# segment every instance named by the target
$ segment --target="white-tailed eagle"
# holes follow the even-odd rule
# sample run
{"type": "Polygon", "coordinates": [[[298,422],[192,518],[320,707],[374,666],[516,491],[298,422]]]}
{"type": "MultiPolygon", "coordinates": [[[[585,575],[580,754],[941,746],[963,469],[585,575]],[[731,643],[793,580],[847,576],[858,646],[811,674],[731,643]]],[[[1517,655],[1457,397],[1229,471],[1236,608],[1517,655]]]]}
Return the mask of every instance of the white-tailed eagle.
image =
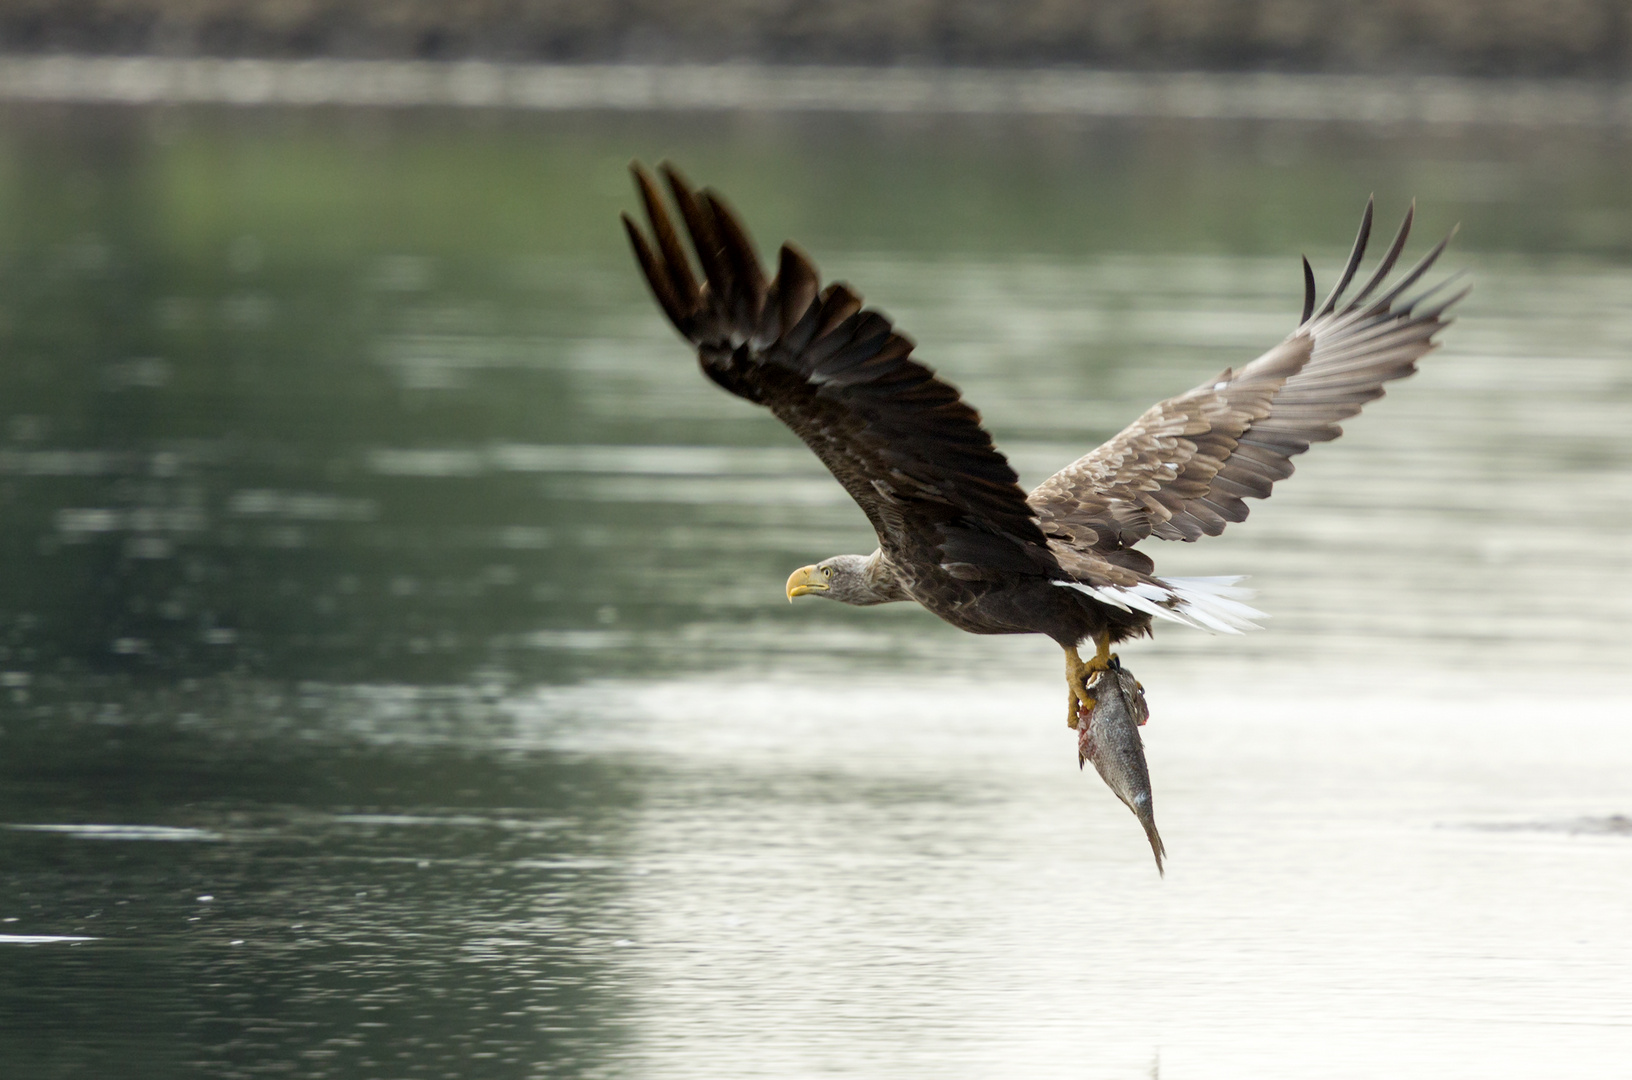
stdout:
{"type": "Polygon", "coordinates": [[[1345,299],[1365,252],[1374,212],[1369,201],[1347,266],[1331,294],[1317,306],[1313,273],[1305,259],[1303,318],[1287,338],[1253,361],[1152,407],[1112,438],[1027,493],[959,391],[911,356],[915,345],[845,283],[822,284],[812,260],[790,243],[781,248],[774,276],[769,279],[743,226],[718,193],[695,190],[670,166],[660,168],[701,271],[700,278],[653,178],[638,164],[631,166],[652,234],[623,217],[640,266],[664,314],[697,350],[703,373],[725,390],[769,409],[811,448],[866,514],[880,543],[870,555],[838,555],[796,570],[787,581],[786,596],[815,595],[859,606],[911,599],[960,629],[979,634],[1040,633],[1065,650],[1071,724],[1094,703],[1084,682],[1109,665],[1111,644],[1148,633],[1156,617],[1226,633],[1251,628],[1255,616],[1231,578],[1162,578],[1138,544],[1148,538],[1192,541],[1247,518],[1246,498],[1264,498],[1293,471],[1291,458],[1342,433],[1338,423],[1384,393],[1383,383],[1412,374],[1464,291],[1438,298],[1446,283],[1406,298],[1444,250],[1447,236],[1397,281],[1384,287],[1410,233],[1411,211],[1374,272],[1345,299]],[[1086,663],[1077,648],[1091,639],[1097,651],[1086,663]]]}

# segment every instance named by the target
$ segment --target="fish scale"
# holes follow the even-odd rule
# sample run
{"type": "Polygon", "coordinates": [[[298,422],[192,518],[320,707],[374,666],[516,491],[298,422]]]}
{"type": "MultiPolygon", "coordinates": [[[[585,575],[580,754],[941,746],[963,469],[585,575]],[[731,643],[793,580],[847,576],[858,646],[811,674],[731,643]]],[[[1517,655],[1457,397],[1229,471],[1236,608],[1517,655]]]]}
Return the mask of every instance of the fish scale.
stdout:
{"type": "Polygon", "coordinates": [[[1079,768],[1091,761],[1108,787],[1138,818],[1147,836],[1159,870],[1164,876],[1165,849],[1155,823],[1151,785],[1139,728],[1148,720],[1149,712],[1140,682],[1113,656],[1108,670],[1098,672],[1088,686],[1096,701],[1093,710],[1079,712],[1077,725],[1079,768]]]}

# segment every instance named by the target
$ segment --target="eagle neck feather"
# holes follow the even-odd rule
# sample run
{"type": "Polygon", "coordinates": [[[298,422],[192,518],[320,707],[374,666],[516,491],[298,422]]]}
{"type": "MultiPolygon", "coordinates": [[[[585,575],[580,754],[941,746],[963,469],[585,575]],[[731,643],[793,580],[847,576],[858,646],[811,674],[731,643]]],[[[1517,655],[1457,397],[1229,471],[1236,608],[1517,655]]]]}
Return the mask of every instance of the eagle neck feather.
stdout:
{"type": "Polygon", "coordinates": [[[876,603],[882,603],[908,600],[912,598],[894,564],[880,548],[867,557],[863,570],[863,577],[870,592],[877,597],[876,603]]]}

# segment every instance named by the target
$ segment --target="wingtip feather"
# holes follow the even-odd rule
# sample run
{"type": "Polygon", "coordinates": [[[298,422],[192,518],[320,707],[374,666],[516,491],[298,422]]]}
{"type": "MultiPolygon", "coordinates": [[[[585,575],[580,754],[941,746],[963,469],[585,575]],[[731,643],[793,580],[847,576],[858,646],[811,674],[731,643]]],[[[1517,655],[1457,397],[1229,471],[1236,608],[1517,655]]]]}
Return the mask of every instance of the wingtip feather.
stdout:
{"type": "Polygon", "coordinates": [[[1374,217],[1374,196],[1368,199],[1348,262],[1343,273],[1324,303],[1321,307],[1319,314],[1323,316],[1331,313],[1344,291],[1351,282],[1364,256],[1368,244],[1374,217]]]}
{"type": "Polygon", "coordinates": [[[1302,259],[1302,264],[1305,292],[1302,311],[1299,322],[1300,327],[1308,322],[1313,312],[1316,301],[1316,285],[1313,270],[1306,255],[1302,259]]]}
{"type": "Polygon", "coordinates": [[[649,287],[660,307],[673,325],[684,333],[687,316],[683,310],[666,267],[653,250],[648,240],[630,215],[623,213],[621,217],[636,258],[649,287]]]}

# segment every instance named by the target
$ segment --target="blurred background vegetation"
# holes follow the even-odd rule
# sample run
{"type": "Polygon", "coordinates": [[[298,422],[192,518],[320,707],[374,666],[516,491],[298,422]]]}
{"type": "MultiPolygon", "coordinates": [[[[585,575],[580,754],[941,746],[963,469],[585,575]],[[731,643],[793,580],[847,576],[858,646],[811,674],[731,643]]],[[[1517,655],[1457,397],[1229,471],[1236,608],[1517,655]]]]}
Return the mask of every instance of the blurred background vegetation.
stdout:
{"type": "Polygon", "coordinates": [[[601,3],[573,0],[85,0],[0,0],[0,52],[72,52],[271,57],[466,58],[525,61],[712,61],[747,59],[784,63],[1027,65],[1086,64],[1113,68],[1314,71],[1624,76],[1632,63],[1632,5],[1623,0],[1408,0],[1369,4],[1316,0],[631,0],[601,3]]]}

